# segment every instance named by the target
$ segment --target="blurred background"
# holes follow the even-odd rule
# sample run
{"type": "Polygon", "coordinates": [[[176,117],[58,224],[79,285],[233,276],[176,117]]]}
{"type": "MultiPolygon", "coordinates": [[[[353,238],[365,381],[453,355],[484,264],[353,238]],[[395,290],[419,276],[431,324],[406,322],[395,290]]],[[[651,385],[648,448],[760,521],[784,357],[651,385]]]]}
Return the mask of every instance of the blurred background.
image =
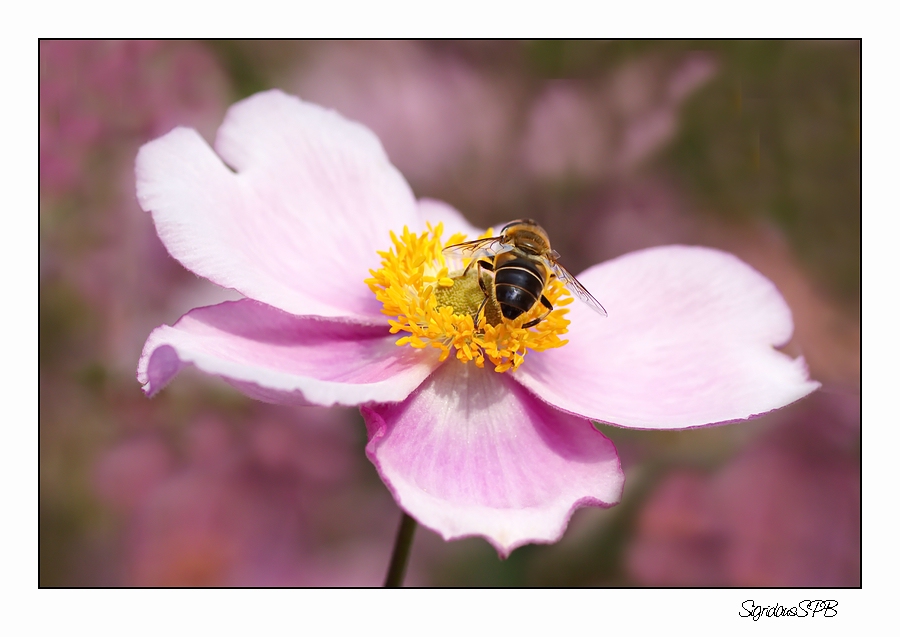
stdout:
{"type": "Polygon", "coordinates": [[[674,243],[706,245],[732,251],[774,281],[794,311],[795,337],[784,351],[804,357],[823,389],[803,401],[752,422],[681,432],[632,431],[602,426],[618,448],[627,479],[622,504],[607,510],[579,509],[560,543],[522,547],[503,562],[482,538],[446,543],[429,530],[418,528],[406,584],[433,586],[854,586],[860,585],[860,44],[856,41],[683,41],[191,42],[40,41],[40,576],[41,586],[381,585],[401,514],[364,454],[365,428],[356,409],[283,408],[251,401],[216,379],[188,370],[153,400],[143,396],[134,374],[148,332],[197,306],[237,297],[194,276],[169,257],[135,198],[133,166],[139,146],[179,125],[193,126],[211,141],[230,103],[273,86],[338,110],[373,129],[417,195],[446,200],[482,228],[520,217],[533,217],[546,228],[571,271],[644,247],[674,243]]]}

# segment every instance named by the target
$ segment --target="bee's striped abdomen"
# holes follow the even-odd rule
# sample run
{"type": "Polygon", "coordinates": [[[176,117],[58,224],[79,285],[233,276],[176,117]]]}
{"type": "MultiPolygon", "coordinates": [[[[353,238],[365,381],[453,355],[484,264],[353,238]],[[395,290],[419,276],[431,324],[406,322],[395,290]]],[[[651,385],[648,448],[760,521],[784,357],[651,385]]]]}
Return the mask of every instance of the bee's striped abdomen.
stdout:
{"type": "Polygon", "coordinates": [[[504,317],[511,320],[530,310],[541,297],[544,287],[544,279],[541,272],[532,260],[516,257],[504,261],[495,271],[494,281],[496,298],[501,307],[501,311],[504,317]]]}

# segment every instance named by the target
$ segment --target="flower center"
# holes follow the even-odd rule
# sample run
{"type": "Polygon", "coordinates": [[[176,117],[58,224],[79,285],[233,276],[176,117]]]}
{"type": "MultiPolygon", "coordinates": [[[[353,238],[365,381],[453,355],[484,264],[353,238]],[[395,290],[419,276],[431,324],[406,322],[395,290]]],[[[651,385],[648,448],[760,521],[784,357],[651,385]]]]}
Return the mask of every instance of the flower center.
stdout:
{"type": "MultiPolygon", "coordinates": [[[[564,287],[554,276],[543,292],[555,309],[528,330],[522,326],[543,316],[547,310],[539,303],[515,319],[507,319],[502,316],[494,294],[491,273],[474,265],[466,270],[469,260],[449,265],[442,252],[444,246],[465,242],[466,236],[457,232],[444,243],[441,238],[442,224],[433,227],[428,223],[428,230],[420,234],[412,233],[405,227],[400,237],[391,231],[393,246],[389,251],[377,253],[382,257],[381,267],[366,282],[383,306],[382,313],[388,315],[391,333],[408,333],[397,340],[397,345],[409,345],[415,348],[435,347],[441,350],[440,361],[445,360],[453,350],[461,362],[473,361],[481,368],[488,359],[498,373],[518,368],[528,350],[541,351],[568,343],[559,337],[567,332],[569,321],[563,317],[572,298],[564,287]]],[[[483,237],[492,236],[490,229],[483,237]]]]}

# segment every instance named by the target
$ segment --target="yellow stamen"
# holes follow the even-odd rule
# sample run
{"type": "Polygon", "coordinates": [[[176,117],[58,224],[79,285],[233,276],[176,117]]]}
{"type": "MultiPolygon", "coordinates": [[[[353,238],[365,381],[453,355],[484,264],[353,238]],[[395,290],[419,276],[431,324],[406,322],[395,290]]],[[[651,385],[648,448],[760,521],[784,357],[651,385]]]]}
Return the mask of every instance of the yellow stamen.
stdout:
{"type": "MultiPolygon", "coordinates": [[[[457,233],[449,238],[445,244],[441,239],[443,224],[432,227],[429,223],[428,230],[420,234],[412,233],[405,227],[400,237],[391,232],[392,248],[386,252],[379,252],[383,265],[366,282],[383,306],[382,313],[387,314],[391,333],[407,332],[397,341],[397,345],[409,345],[415,348],[435,347],[441,350],[440,360],[444,360],[454,351],[457,359],[463,362],[473,361],[480,368],[488,359],[498,373],[513,370],[522,364],[526,352],[559,347],[568,342],[559,338],[566,333],[569,322],[564,316],[568,311],[564,307],[573,301],[565,287],[554,277],[543,292],[555,309],[537,325],[523,330],[522,325],[541,316],[546,309],[539,303],[528,312],[514,320],[503,319],[493,297],[489,297],[480,313],[485,297],[477,278],[480,269],[474,266],[464,273],[466,261],[458,269],[450,270],[442,252],[444,247],[466,241],[465,235],[457,233]]],[[[484,236],[492,236],[490,229],[484,236]]]]}

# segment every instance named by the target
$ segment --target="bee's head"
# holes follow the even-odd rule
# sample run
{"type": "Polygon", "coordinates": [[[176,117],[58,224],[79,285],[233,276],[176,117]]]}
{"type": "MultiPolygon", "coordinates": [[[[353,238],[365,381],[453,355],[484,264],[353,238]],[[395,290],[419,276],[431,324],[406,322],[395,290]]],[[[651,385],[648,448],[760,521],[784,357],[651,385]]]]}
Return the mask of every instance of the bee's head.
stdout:
{"type": "Polygon", "coordinates": [[[506,224],[503,228],[503,235],[507,242],[526,252],[537,255],[547,252],[550,248],[549,239],[542,227],[533,220],[529,219],[519,219],[506,224]]]}
{"type": "Polygon", "coordinates": [[[523,219],[525,218],[512,221],[508,223],[502,228],[501,232],[505,234],[507,230],[515,227],[516,226],[531,227],[535,227],[540,228],[539,224],[535,221],[531,219],[523,219]]]}

